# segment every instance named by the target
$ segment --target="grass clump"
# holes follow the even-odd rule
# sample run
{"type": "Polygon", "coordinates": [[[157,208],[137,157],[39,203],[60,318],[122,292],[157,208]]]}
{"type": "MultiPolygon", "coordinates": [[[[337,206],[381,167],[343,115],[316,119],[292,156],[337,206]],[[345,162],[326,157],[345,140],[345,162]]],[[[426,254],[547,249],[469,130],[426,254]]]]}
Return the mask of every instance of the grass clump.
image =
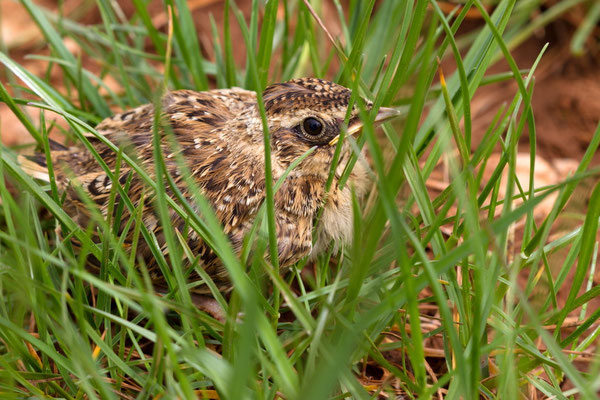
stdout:
{"type": "MultiPolygon", "coordinates": [[[[136,162],[111,144],[114,150],[156,193],[156,204],[167,239],[170,256],[151,246],[171,290],[160,297],[152,290],[145,267],[136,262],[135,247],[141,239],[153,244],[152,235],[141,222],[141,209],[127,200],[127,185],[114,180],[111,206],[127,208],[132,217],[127,228],[135,239],[130,252],[125,251],[114,220],[95,216],[90,227],[80,227],[63,211],[63,200],[54,182],[44,187],[21,170],[11,149],[1,148],[0,177],[0,394],[4,397],[123,398],[262,398],[267,399],[370,398],[401,395],[412,398],[523,398],[533,391],[558,398],[594,398],[599,386],[597,356],[585,369],[576,363],[576,356],[593,352],[600,312],[586,310],[600,292],[593,284],[579,290],[596,268],[599,189],[593,191],[589,209],[581,212],[582,225],[557,234],[557,222],[580,181],[598,173],[589,167],[600,141],[600,128],[594,134],[575,174],[565,181],[535,190],[536,130],[531,103],[536,65],[518,66],[509,51],[532,32],[526,22],[535,9],[510,0],[501,0],[486,8],[479,0],[469,0],[447,12],[435,1],[333,1],[342,34],[338,41],[321,28],[318,17],[327,2],[253,2],[247,19],[233,1],[224,1],[225,21],[238,21],[245,43],[234,43],[228,22],[221,31],[213,22],[214,59],[206,59],[197,38],[194,17],[186,2],[165,0],[164,11],[171,21],[167,31],[156,29],[144,2],[134,0],[132,14],[126,17],[114,2],[97,1],[102,22],[89,28],[68,15],[51,13],[29,0],[21,0],[47,42],[50,55],[37,57],[62,74],[59,81],[34,76],[5,53],[0,53],[6,79],[0,86],[0,98],[17,115],[43,152],[48,150],[48,134],[59,130],[81,146],[91,147],[85,135],[114,108],[129,108],[156,100],[156,88],[205,90],[211,86],[241,86],[261,93],[268,83],[300,76],[329,77],[374,101],[374,107],[395,105],[404,111],[400,122],[385,124],[382,136],[368,123],[353,147],[369,149],[374,189],[365,203],[354,202],[355,228],[353,245],[318,256],[310,283],[300,276],[305,259],[287,277],[277,274],[273,195],[279,184],[269,189],[256,236],[259,247],[271,249],[271,262],[243,251],[241,260],[235,255],[208,203],[194,185],[195,206],[164,196],[168,179],[160,151],[155,154],[157,180],[147,175],[136,162]],[[195,260],[183,236],[169,225],[169,209],[176,209],[219,256],[236,286],[228,301],[211,285],[212,292],[228,315],[224,325],[195,308],[181,259],[195,260]],[[503,107],[477,144],[472,129],[471,97],[483,84],[513,79],[519,87],[512,101],[503,107]],[[528,134],[531,169],[528,186],[515,173],[519,141],[528,134]],[[434,196],[426,182],[442,162],[452,179],[434,196]],[[467,34],[456,34],[470,11],[480,14],[482,24],[467,34]],[[556,195],[551,211],[541,219],[533,217],[536,205],[556,195]],[[490,178],[483,180],[483,172],[495,148],[502,152],[490,178]],[[457,70],[443,78],[438,61],[451,59],[457,70]],[[488,69],[501,57],[510,68],[505,73],[491,74],[488,69]],[[82,49],[82,58],[73,57],[63,42],[68,37],[82,49]],[[85,269],[88,255],[101,261],[98,275],[85,269]],[[245,45],[246,64],[236,65],[233,54],[245,45]],[[47,119],[56,114],[69,125],[65,130],[47,119]],[[565,329],[577,309],[576,328],[565,335],[565,329]],[[110,77],[123,89],[117,92],[104,83],[110,77]],[[568,254],[558,265],[552,257],[563,250],[568,254]],[[39,108],[39,118],[30,118],[28,107],[39,108]],[[70,238],[79,240],[82,250],[73,251],[70,238]],[[559,293],[568,293],[564,302],[559,302],[559,293]]],[[[547,23],[567,8],[560,3],[545,10],[537,20],[547,23]]],[[[577,47],[588,28],[582,27],[573,46],[577,47]]],[[[108,176],[120,176],[106,167],[108,176]]]]}

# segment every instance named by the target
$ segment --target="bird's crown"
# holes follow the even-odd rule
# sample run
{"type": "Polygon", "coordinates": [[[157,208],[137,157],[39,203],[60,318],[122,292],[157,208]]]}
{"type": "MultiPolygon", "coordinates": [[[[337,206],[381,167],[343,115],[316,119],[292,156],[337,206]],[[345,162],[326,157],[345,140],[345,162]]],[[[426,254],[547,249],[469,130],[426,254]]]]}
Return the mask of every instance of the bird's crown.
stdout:
{"type": "Polygon", "coordinates": [[[269,115],[274,116],[278,114],[287,113],[302,109],[310,108],[316,111],[337,110],[341,111],[347,109],[351,95],[351,90],[329,81],[313,78],[298,78],[286,82],[273,84],[265,89],[263,96],[266,111],[269,115]]]}

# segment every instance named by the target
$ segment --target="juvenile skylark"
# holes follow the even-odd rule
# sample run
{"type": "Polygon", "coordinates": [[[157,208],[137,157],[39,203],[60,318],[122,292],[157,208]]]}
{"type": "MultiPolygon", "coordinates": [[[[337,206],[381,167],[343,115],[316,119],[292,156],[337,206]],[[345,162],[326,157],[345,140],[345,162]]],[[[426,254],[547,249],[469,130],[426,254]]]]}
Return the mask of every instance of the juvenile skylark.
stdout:
{"type": "MultiPolygon", "coordinates": [[[[360,197],[367,190],[368,182],[365,166],[357,163],[349,178],[349,184],[341,190],[336,183],[350,155],[349,145],[344,142],[341,160],[330,192],[326,195],[325,188],[338,136],[341,132],[351,94],[349,89],[328,81],[310,78],[302,78],[268,86],[263,95],[271,141],[273,178],[276,182],[289,165],[310,149],[316,147],[288,176],[274,197],[279,259],[282,268],[288,267],[305,256],[317,254],[333,242],[348,242],[352,236],[351,186],[360,197]],[[323,211],[319,227],[313,230],[316,214],[322,205],[323,211]]],[[[212,205],[235,251],[240,252],[244,237],[248,232],[265,197],[263,130],[255,92],[235,88],[199,92],[183,90],[166,93],[161,102],[162,125],[167,126],[178,144],[173,148],[168,135],[162,132],[161,146],[168,173],[172,176],[178,188],[193,206],[194,202],[173,153],[178,148],[185,161],[195,183],[212,205]]],[[[65,193],[64,208],[81,227],[87,227],[90,222],[89,202],[83,201],[81,192],[86,193],[106,216],[113,182],[88,150],[82,147],[65,147],[53,142],[52,159],[56,169],[57,184],[65,193]]],[[[106,119],[95,128],[98,132],[139,162],[151,177],[155,178],[153,146],[154,105],[148,104],[106,119]]],[[[200,264],[223,292],[231,288],[227,273],[213,252],[195,232],[189,229],[185,219],[171,210],[171,225],[184,235],[192,252],[200,258],[200,264]]],[[[128,196],[136,206],[145,192],[143,222],[164,251],[168,249],[150,191],[141,179],[125,162],[120,167],[120,185],[128,184],[128,196]]],[[[89,140],[105,162],[114,172],[118,154],[90,133],[89,140]]],[[[160,282],[160,271],[147,243],[141,241],[137,250],[156,280],[160,282]]],[[[47,178],[43,156],[22,161],[23,167],[38,178],[47,178]]],[[[349,135],[359,132],[362,127],[358,107],[352,107],[347,131],[349,135]]],[[[394,109],[380,108],[375,122],[382,122],[396,115],[394,109]]],[[[122,209],[121,230],[125,229],[130,216],[127,206],[122,209]]],[[[126,245],[131,241],[133,229],[128,229],[126,245]]],[[[166,186],[166,193],[173,198],[172,189],[166,186]]],[[[189,280],[200,279],[193,272],[189,280]]],[[[207,290],[200,285],[198,292],[207,290]]]]}

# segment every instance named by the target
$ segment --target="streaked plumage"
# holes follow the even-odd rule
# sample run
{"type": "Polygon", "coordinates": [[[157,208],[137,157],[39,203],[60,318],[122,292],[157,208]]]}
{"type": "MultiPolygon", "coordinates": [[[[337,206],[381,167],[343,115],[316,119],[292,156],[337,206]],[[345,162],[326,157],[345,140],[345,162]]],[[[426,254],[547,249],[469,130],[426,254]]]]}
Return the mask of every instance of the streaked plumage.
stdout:
{"type": "MultiPolygon", "coordinates": [[[[351,188],[338,189],[336,184],[326,198],[324,189],[335,148],[330,143],[339,135],[351,94],[349,89],[327,81],[309,78],[303,78],[268,86],[263,95],[271,137],[273,176],[276,181],[291,163],[312,147],[317,147],[287,178],[275,196],[275,208],[280,266],[287,267],[309,254],[314,255],[333,242],[350,241],[352,226],[351,188]],[[324,210],[317,240],[313,246],[313,223],[318,209],[324,202],[324,210]]],[[[162,123],[171,129],[195,182],[212,205],[236,251],[240,250],[244,239],[265,196],[263,133],[255,92],[234,88],[201,92],[184,90],[167,93],[161,101],[162,123]]],[[[106,215],[112,183],[90,152],[82,148],[60,148],[52,152],[53,161],[57,167],[57,181],[61,189],[66,191],[65,210],[84,228],[89,224],[90,210],[79,194],[82,189],[106,215]]],[[[153,131],[154,105],[145,105],[103,120],[96,128],[100,134],[138,160],[154,179],[153,131]]],[[[230,287],[226,272],[213,253],[176,212],[171,212],[172,226],[188,237],[188,244],[193,253],[199,256],[203,267],[223,291],[230,287]]],[[[131,179],[128,194],[134,204],[138,204],[145,191],[143,220],[146,227],[155,234],[164,252],[167,247],[153,207],[152,194],[126,163],[121,163],[119,180],[122,185],[131,179]]],[[[162,135],[162,148],[168,171],[185,197],[190,197],[167,137],[162,135]]],[[[348,181],[360,197],[366,190],[368,183],[365,168],[358,162],[348,181]]],[[[90,134],[90,142],[112,170],[116,167],[116,152],[90,134]]],[[[142,241],[138,250],[156,279],[160,282],[160,273],[146,243],[142,241]]],[[[359,131],[358,109],[351,112],[350,130],[359,131]]],[[[350,152],[345,143],[344,155],[337,174],[337,179],[350,152]]],[[[125,227],[130,215],[124,207],[121,228],[125,227]]],[[[387,110],[379,112],[383,118],[394,114],[387,110]]],[[[173,195],[167,186],[167,194],[173,195]]]]}

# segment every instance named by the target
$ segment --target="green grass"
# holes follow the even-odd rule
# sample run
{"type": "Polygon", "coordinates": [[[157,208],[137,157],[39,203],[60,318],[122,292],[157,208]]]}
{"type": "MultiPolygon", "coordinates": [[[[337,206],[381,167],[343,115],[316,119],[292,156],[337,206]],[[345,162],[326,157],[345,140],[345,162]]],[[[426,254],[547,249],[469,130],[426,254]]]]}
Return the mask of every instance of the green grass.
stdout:
{"type": "MultiPolygon", "coordinates": [[[[468,0],[450,16],[442,13],[435,1],[335,1],[343,39],[333,45],[303,2],[253,1],[250,19],[245,19],[233,1],[226,1],[224,12],[239,24],[246,43],[233,43],[228,24],[220,37],[212,19],[215,60],[204,59],[186,1],[165,0],[165,10],[174,9],[171,35],[154,28],[144,1],[134,0],[134,14],[126,21],[114,2],[96,1],[103,23],[89,28],[68,15],[52,14],[28,0],[21,0],[44,36],[51,55],[39,58],[63,72],[61,83],[34,76],[2,51],[0,100],[7,104],[34,138],[40,151],[48,150],[48,133],[58,128],[47,120],[56,113],[68,123],[70,140],[92,149],[84,133],[98,134],[92,127],[109,114],[111,105],[126,108],[158,100],[159,88],[205,90],[215,82],[220,86],[243,86],[260,94],[268,83],[301,76],[331,77],[354,90],[353,100],[360,106],[359,93],[379,106],[399,106],[403,117],[375,132],[371,122],[375,113],[361,112],[367,126],[353,147],[369,149],[374,189],[368,201],[354,201],[354,245],[321,255],[316,262],[314,280],[300,279],[305,259],[286,276],[278,275],[273,199],[281,181],[267,187],[267,197],[246,248],[236,256],[209,205],[183,167],[195,204],[187,204],[176,190],[174,200],[165,196],[165,185],[173,186],[160,151],[155,152],[157,183],[135,161],[108,143],[148,186],[147,202],[154,197],[169,249],[168,257],[152,247],[170,289],[162,298],[154,293],[144,266],[136,262],[135,251],[123,252],[115,222],[126,206],[134,216],[127,227],[138,240],[153,240],[126,193],[128,184],[114,183],[110,207],[116,207],[114,219],[105,220],[97,212],[90,227],[79,227],[62,209],[62,198],[53,182],[43,187],[19,169],[15,150],[0,147],[0,398],[215,398],[307,399],[376,398],[379,392],[402,393],[409,398],[434,398],[440,388],[447,399],[525,399],[532,387],[553,398],[595,398],[599,387],[600,360],[596,354],[584,368],[574,362],[577,352],[594,352],[600,315],[591,305],[600,295],[591,278],[596,268],[600,188],[595,187],[587,210],[581,210],[572,231],[558,231],[567,203],[583,179],[599,175],[590,165],[600,141],[600,127],[595,133],[576,173],[565,181],[538,190],[519,183],[514,173],[518,142],[527,133],[532,164],[535,160],[536,129],[531,105],[536,65],[516,65],[510,51],[539,28],[582,1],[563,2],[542,11],[537,1],[498,0],[488,13],[479,0],[468,0]],[[189,292],[184,257],[201,269],[182,236],[169,225],[169,208],[185,216],[191,226],[218,254],[236,287],[227,300],[204,278],[228,316],[224,325],[195,308],[189,292]],[[515,80],[519,88],[512,101],[501,108],[479,144],[473,146],[470,100],[481,85],[504,80],[515,80]],[[425,183],[442,159],[448,167],[452,183],[438,195],[430,196],[425,183]],[[443,342],[445,356],[431,377],[425,339],[435,336],[443,342]],[[370,386],[360,376],[368,360],[391,374],[385,382],[370,386]],[[469,9],[480,10],[484,24],[463,36],[455,36],[469,9]],[[542,220],[534,220],[533,208],[553,192],[558,194],[551,213],[542,220]],[[439,85],[438,59],[453,58],[458,69],[439,85]],[[426,330],[422,318],[428,304],[440,311],[438,328],[426,330]],[[503,154],[488,182],[481,174],[495,148],[503,154]],[[71,37],[84,51],[81,60],[70,54],[62,40],[71,37]],[[509,70],[496,76],[487,71],[498,59],[506,60],[509,70]],[[88,255],[100,259],[100,272],[94,275],[85,268],[88,255]],[[116,93],[101,83],[109,75],[124,89],[116,93]],[[235,65],[233,54],[243,48],[247,56],[245,65],[235,65]],[[42,109],[39,119],[30,119],[26,105],[42,109]],[[74,254],[68,238],[80,240],[83,249],[74,254]],[[568,316],[577,318],[576,329],[565,330],[568,316]],[[514,242],[516,222],[523,221],[524,227],[514,242]],[[81,67],[95,63],[97,74],[81,67]],[[255,256],[270,251],[270,261],[255,256]],[[502,183],[508,196],[499,198],[502,183]],[[523,286],[518,276],[529,277],[523,286]]],[[[571,44],[577,52],[599,15],[596,4],[571,44]]],[[[312,7],[319,16],[325,2],[312,1],[312,7]]],[[[110,177],[118,176],[95,154],[110,177]]]]}

